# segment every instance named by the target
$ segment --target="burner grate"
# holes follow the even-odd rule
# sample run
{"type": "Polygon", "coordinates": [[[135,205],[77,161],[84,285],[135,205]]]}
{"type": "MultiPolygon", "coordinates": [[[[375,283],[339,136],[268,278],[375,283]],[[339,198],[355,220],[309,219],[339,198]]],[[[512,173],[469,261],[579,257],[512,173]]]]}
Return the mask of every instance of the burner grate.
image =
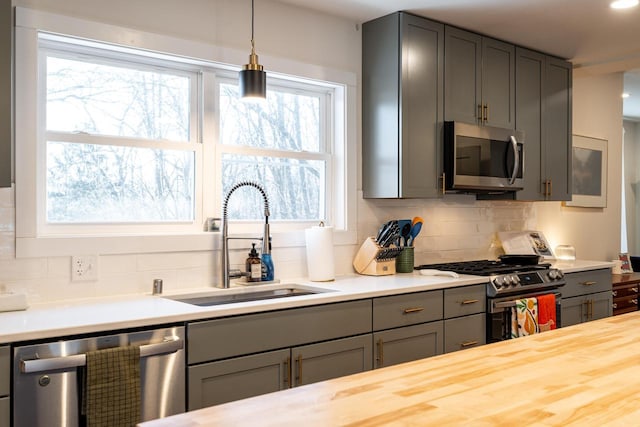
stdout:
{"type": "Polygon", "coordinates": [[[550,267],[549,263],[530,265],[520,265],[508,264],[500,261],[490,260],[477,260],[473,261],[467,261],[432,264],[426,264],[415,267],[416,270],[427,269],[433,269],[447,271],[452,271],[461,274],[487,276],[512,273],[525,271],[544,270],[550,267]]]}

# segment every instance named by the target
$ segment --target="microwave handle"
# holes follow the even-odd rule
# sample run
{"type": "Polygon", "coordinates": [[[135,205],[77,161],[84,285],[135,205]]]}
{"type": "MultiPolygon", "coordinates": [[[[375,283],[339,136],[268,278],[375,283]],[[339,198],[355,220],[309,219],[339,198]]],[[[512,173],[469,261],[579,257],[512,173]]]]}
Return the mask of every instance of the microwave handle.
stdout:
{"type": "Polygon", "coordinates": [[[515,183],[516,178],[519,171],[520,155],[518,151],[518,144],[516,139],[515,136],[511,135],[510,138],[513,149],[514,155],[514,164],[511,176],[509,180],[509,184],[512,185],[515,183]]]}

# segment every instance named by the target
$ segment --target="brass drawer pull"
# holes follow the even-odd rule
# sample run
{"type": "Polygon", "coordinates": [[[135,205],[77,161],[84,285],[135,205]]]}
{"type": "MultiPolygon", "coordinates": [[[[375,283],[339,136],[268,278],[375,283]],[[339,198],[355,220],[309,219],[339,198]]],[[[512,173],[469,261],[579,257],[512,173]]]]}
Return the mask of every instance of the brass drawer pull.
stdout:
{"type": "Polygon", "coordinates": [[[633,287],[632,289],[631,287],[631,291],[635,293],[638,293],[638,289],[637,287],[633,287]]]}
{"type": "Polygon", "coordinates": [[[377,346],[378,353],[378,357],[377,359],[379,363],[378,362],[378,367],[383,367],[384,365],[383,342],[382,338],[379,338],[376,344],[377,346]]]}
{"type": "Polygon", "coordinates": [[[636,299],[631,299],[630,302],[637,305],[638,304],[638,300],[636,299]]]}
{"type": "Polygon", "coordinates": [[[478,344],[478,341],[474,341],[476,340],[472,341],[468,341],[461,343],[461,347],[464,348],[474,346],[478,344]]]}
{"type": "Polygon", "coordinates": [[[425,309],[422,307],[414,307],[410,308],[405,308],[404,310],[404,314],[409,314],[423,311],[425,309]]]}
{"type": "Polygon", "coordinates": [[[459,303],[462,305],[464,305],[473,304],[479,302],[479,300],[478,299],[475,299],[471,300],[465,300],[459,303]]]}
{"type": "Polygon", "coordinates": [[[616,309],[617,307],[617,303],[613,303],[612,306],[613,309],[616,309]]]}
{"type": "Polygon", "coordinates": [[[579,284],[586,286],[591,286],[597,284],[597,282],[595,281],[584,281],[586,282],[582,282],[579,284]]]}
{"type": "Polygon", "coordinates": [[[302,377],[302,356],[300,353],[297,357],[297,368],[298,372],[297,385],[299,386],[303,384],[302,377]]]}

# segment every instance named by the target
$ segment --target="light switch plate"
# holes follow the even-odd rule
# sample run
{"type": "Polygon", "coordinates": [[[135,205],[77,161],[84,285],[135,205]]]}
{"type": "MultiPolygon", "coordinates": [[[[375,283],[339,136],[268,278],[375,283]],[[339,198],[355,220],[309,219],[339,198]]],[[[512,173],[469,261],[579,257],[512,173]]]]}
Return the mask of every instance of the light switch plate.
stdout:
{"type": "Polygon", "coordinates": [[[73,282],[84,281],[98,281],[98,255],[84,255],[82,256],[72,256],[71,263],[71,279],[73,282]]]}

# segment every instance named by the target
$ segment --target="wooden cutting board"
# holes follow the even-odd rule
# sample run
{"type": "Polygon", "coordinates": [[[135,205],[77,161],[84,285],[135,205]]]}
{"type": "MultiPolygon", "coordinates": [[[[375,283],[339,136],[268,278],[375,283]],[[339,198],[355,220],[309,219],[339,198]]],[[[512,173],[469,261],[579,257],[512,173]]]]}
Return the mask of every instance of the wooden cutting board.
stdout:
{"type": "Polygon", "coordinates": [[[567,426],[640,425],[640,311],[529,336],[309,385],[204,409],[142,424],[146,427],[181,426],[399,426],[567,426]]]}

